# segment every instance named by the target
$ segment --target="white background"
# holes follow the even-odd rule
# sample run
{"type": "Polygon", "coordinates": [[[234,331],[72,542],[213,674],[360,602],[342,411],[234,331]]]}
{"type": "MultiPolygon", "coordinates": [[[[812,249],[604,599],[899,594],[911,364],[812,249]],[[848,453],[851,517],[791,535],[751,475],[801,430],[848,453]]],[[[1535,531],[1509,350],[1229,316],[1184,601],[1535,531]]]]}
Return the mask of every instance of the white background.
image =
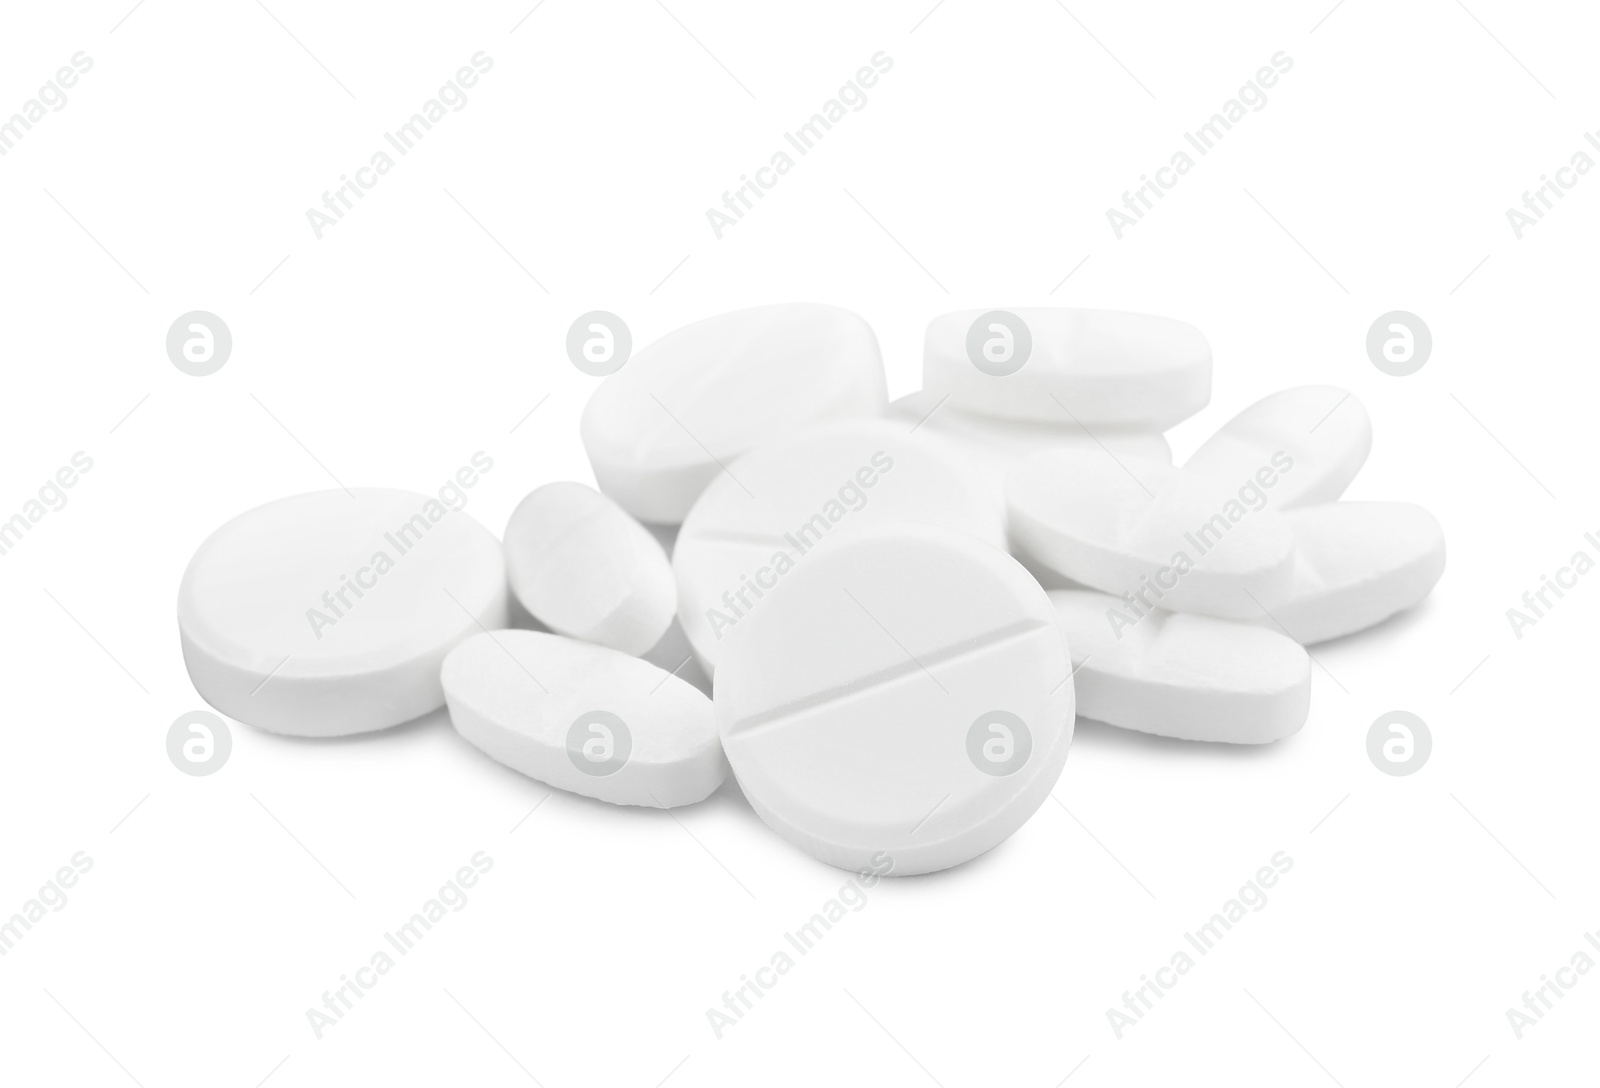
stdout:
{"type": "Polygon", "coordinates": [[[999,1084],[1520,1085],[1592,1078],[1600,972],[1589,975],[1518,1041],[1505,1015],[1600,930],[1592,679],[1600,577],[1588,577],[1518,641],[1504,614],[1600,529],[1592,476],[1597,175],[1588,176],[1519,241],[1504,215],[1597,126],[1594,16],[1575,3],[1113,4],[1098,0],[755,5],[698,0],[384,5],[125,1],[7,6],[0,20],[0,116],[16,109],[80,49],[95,66],[0,162],[0,316],[6,364],[0,428],[0,516],[10,517],[78,450],[95,466],[0,563],[1,657],[11,706],[0,773],[0,917],[20,908],[78,850],[94,867],[0,962],[0,1079],[18,1083],[185,1085],[480,1084],[999,1084]],[[621,313],[642,345],[683,322],[742,306],[794,298],[846,305],[877,329],[895,396],[917,388],[922,328],[935,313],[968,306],[1088,305],[1166,313],[1201,325],[1216,353],[1212,405],[1168,435],[1180,458],[1248,402],[1284,386],[1323,381],[1354,390],[1374,417],[1373,455],[1346,497],[1424,502],[1446,526],[1449,570],[1425,606],[1376,630],[1318,648],[1311,717],[1301,734],[1260,751],[1205,747],[1082,727],[1053,801],[994,853],[943,875],[884,883],[719,1041],[705,1016],[844,880],[769,833],[734,789],[670,815],[586,801],[548,792],[467,747],[441,717],[362,739],[308,743],[234,726],[232,760],[212,778],[180,775],[163,749],[168,724],[202,704],[183,671],[172,607],[183,564],[212,527],[263,500],[342,483],[433,490],[478,449],[496,459],[467,508],[497,533],[523,494],[549,479],[591,480],[576,422],[593,383],[564,358],[566,326],[590,308],[621,313]],[[304,1016],[477,850],[495,865],[454,913],[319,1041],[304,1016]],[[719,242],[704,214],[880,49],[895,65],[853,112],[719,242]],[[1295,65],[1252,113],[1120,242],[1104,214],[1281,49],[1295,65]],[[1253,913],[1119,1041],[1106,1013],[1280,849],[1295,866],[1253,913]],[[454,112],[319,241],[304,215],[480,49],[495,63],[454,112]],[[1380,775],[1364,752],[1368,724],[1394,708],[1420,713],[1435,736],[1431,762],[1408,779],[1380,775]],[[1421,373],[1391,379],[1365,357],[1368,325],[1393,308],[1422,315],[1437,345],[1421,373]],[[167,326],[194,308],[223,316],[236,347],[214,377],[185,377],[165,357],[167,326]]]}

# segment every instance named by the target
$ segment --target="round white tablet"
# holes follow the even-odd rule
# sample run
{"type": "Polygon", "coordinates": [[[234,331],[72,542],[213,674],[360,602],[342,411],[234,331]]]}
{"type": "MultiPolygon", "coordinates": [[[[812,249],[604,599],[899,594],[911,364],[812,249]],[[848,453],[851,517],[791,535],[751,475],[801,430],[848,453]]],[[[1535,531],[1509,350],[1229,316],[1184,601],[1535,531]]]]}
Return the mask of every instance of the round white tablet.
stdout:
{"type": "Polygon", "coordinates": [[[1131,621],[1123,600],[1101,592],[1068,590],[1049,593],[1059,624],[1072,653],[1078,714],[1115,726],[1180,739],[1240,743],[1269,743],[1299,731],[1308,717],[1311,685],[1310,661],[1305,649],[1288,637],[1253,625],[1204,616],[1157,611],[1131,621]]]}
{"type": "Polygon", "coordinates": [[[733,460],[760,442],[771,440],[807,424],[841,416],[880,415],[886,402],[884,371],[875,334],[861,317],[837,307],[813,304],[780,304],[746,309],[702,320],[666,335],[640,351],[596,388],[582,415],[581,435],[600,488],[641,521],[679,523],[702,490],[733,460]]]}
{"type": "Polygon", "coordinates": [[[333,736],[387,728],[434,710],[445,702],[438,672],[447,651],[472,632],[507,623],[506,569],[500,542],[471,516],[436,499],[398,489],[327,490],[286,498],[252,509],[219,527],[195,552],[181,581],[177,611],[185,664],[200,696],[226,715],[269,731],[306,736],[333,736]]]}
{"type": "Polygon", "coordinates": [[[847,869],[884,868],[905,875],[943,869],[975,857],[1006,839],[1042,804],[1063,769],[1073,729],[1073,689],[1066,647],[1046,594],[1012,558],[968,535],[928,526],[901,524],[853,530],[825,544],[795,568],[725,642],[716,680],[716,713],[728,759],[748,800],[773,830],[824,862],[847,869]]]}
{"type": "Polygon", "coordinates": [[[676,592],[671,566],[657,538],[607,497],[578,482],[556,482],[535,489],[514,510],[507,525],[504,544],[511,587],[518,600],[533,617],[551,630],[638,656],[651,649],[666,632],[676,611],[676,592]]]}
{"type": "Polygon", "coordinates": [[[1189,470],[1207,473],[1233,484],[1247,480],[1264,469],[1280,477],[1268,495],[1271,505],[1278,509],[1337,500],[1365,463],[1372,443],[1371,421],[1364,406],[1353,394],[1333,386],[1305,386],[1281,390],[1245,408],[1195,451],[1184,467],[1189,470]],[[1282,464],[1286,456],[1291,467],[1281,471],[1274,467],[1275,458],[1282,464]]]}
{"type": "Polygon", "coordinates": [[[1007,494],[1011,545],[1047,568],[1082,585],[1125,596],[1129,610],[1139,613],[1157,608],[1239,619],[1258,618],[1288,594],[1294,558],[1294,536],[1283,516],[1267,507],[1266,490],[1253,478],[1237,488],[1217,479],[1159,463],[1091,456],[1068,450],[1046,450],[1023,460],[1008,479],[1007,494]]]}
{"type": "Polygon", "coordinates": [[[1199,330],[1183,322],[1159,316],[1092,309],[1020,307],[1007,310],[968,310],[939,316],[930,323],[925,336],[923,389],[938,398],[950,394],[954,405],[993,416],[1054,422],[1070,417],[1086,425],[1109,424],[1163,430],[1198,412],[1210,400],[1211,348],[1199,330]]]}
{"type": "Polygon", "coordinates": [[[557,635],[517,630],[482,632],[458,645],[443,662],[442,680],[452,722],[463,737],[496,760],[549,785],[616,804],[669,808],[704,800],[727,776],[711,701],[695,688],[645,661],[617,651],[557,635]]]}
{"type": "Polygon", "coordinates": [[[713,482],[692,508],[677,537],[672,566],[678,582],[680,621],[705,672],[714,675],[721,639],[762,605],[765,596],[827,538],[848,528],[897,522],[932,524],[969,533],[993,547],[1004,547],[1003,519],[986,488],[948,452],[889,421],[862,419],[819,425],[762,445],[729,466],[729,472],[713,482]]]}

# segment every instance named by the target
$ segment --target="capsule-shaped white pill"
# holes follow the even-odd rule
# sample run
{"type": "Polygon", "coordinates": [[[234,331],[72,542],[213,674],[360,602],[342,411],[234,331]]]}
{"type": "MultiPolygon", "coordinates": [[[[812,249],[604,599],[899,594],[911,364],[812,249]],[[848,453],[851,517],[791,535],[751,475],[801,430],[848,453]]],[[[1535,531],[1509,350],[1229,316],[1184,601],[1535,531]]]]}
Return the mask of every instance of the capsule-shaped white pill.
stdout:
{"type": "Polygon", "coordinates": [[[1072,656],[1078,715],[1124,728],[1181,739],[1255,744],[1275,741],[1299,731],[1308,717],[1311,681],[1309,656],[1299,644],[1276,632],[1245,623],[1158,610],[1136,615],[1121,598],[1091,590],[1056,590],[1049,595],[1072,656]]]}
{"type": "Polygon", "coordinates": [[[1443,529],[1425,508],[1409,503],[1369,502],[1337,502],[1304,507],[1285,513],[1296,543],[1291,586],[1286,598],[1271,608],[1265,624],[1307,645],[1361,631],[1422,602],[1443,574],[1446,553],[1443,529]]]}
{"type": "Polygon", "coordinates": [[[1241,411],[1195,451],[1183,467],[1231,481],[1248,477],[1281,453],[1292,461],[1292,466],[1267,493],[1269,504],[1278,509],[1334,501],[1340,497],[1366,461],[1372,442],[1372,424],[1364,406],[1353,394],[1333,386],[1303,386],[1275,392],[1241,411]]]}
{"type": "Polygon", "coordinates": [[[618,651],[553,634],[516,630],[483,631],[457,646],[444,661],[441,678],[453,725],[463,737],[496,760],[546,784],[616,804],[668,808],[694,803],[710,795],[725,779],[726,771],[711,701],[696,689],[654,665],[618,651]]]}
{"type": "Polygon", "coordinates": [[[1131,607],[1186,611],[1233,619],[1255,619],[1287,596],[1292,574],[1295,538],[1283,516],[1268,508],[1260,477],[1228,482],[1158,463],[1100,457],[1062,450],[1047,450],[1025,459],[1009,477],[1007,489],[1010,541],[1033,561],[1078,584],[1126,597],[1131,607]]]}
{"type": "Polygon", "coordinates": [[[533,617],[552,631],[642,656],[662,638],[676,613],[676,591],[670,563],[656,537],[607,497],[578,482],[556,482],[535,489],[514,510],[507,525],[504,544],[510,584],[519,602],[533,617]]]}

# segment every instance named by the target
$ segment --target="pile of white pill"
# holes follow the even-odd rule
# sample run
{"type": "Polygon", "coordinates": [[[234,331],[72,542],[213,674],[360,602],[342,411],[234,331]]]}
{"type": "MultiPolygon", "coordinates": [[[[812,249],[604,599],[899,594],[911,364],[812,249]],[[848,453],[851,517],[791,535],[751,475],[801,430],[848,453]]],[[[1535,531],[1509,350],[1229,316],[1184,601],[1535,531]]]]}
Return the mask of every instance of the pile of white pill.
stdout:
{"type": "Polygon", "coordinates": [[[752,308],[703,320],[661,337],[596,386],[580,430],[600,490],[567,481],[537,487],[514,510],[501,541],[453,502],[454,484],[431,496],[387,489],[332,490],[286,498],[240,514],[200,544],[179,586],[178,619],[185,662],[199,695],[228,716],[271,732],[326,737],[388,728],[446,706],[459,734],[493,758],[545,784],[619,804],[670,807],[702,801],[733,773],[750,804],[777,833],[824,862],[858,871],[885,854],[900,875],[949,868],[998,845],[1032,815],[1059,779],[1078,714],[1110,725],[1194,741],[1265,743],[1296,733],[1308,716],[1312,670],[1304,646],[1368,628],[1422,601],[1444,570],[1443,532],[1428,512],[1412,504],[1337,501],[1369,455],[1371,421],[1354,395],[1323,385],[1282,390],[1243,410],[1178,467],[1161,432],[1204,408],[1211,394],[1211,349],[1197,328],[1165,317],[1067,308],[953,312],[928,325],[921,391],[889,404],[877,337],[861,317],[830,306],[795,304],[752,308]]]}

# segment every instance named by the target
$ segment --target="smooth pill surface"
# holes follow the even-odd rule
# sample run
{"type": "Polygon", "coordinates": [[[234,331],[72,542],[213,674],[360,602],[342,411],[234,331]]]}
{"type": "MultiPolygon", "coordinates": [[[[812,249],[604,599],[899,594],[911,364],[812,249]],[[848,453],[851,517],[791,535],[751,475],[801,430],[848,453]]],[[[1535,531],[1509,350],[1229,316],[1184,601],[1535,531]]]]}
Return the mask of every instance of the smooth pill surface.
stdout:
{"type": "Polygon", "coordinates": [[[1158,463],[1108,459],[1070,451],[1048,450],[1025,459],[1007,480],[1010,541],[1031,560],[1077,583],[1128,598],[1127,607],[1136,612],[1159,608],[1237,619],[1256,618],[1288,595],[1294,556],[1294,535],[1282,515],[1266,507],[1266,488],[1254,476],[1236,484],[1158,463]]]}
{"type": "Polygon", "coordinates": [[[1292,463],[1268,494],[1270,504],[1277,509],[1334,501],[1340,497],[1366,461],[1372,442],[1372,424],[1364,406],[1353,394],[1333,386],[1303,386],[1276,392],[1244,409],[1197,449],[1183,467],[1230,480],[1247,478],[1263,469],[1272,470],[1275,457],[1287,456],[1292,463]]]}
{"type": "Polygon", "coordinates": [[[1072,732],[1073,690],[1066,648],[1046,594],[1012,558],[966,534],[906,523],[862,529],[829,541],[792,572],[725,642],[716,680],[716,712],[725,750],[745,795],[764,820],[786,839],[828,864],[858,871],[889,865],[901,876],[943,869],[975,857],[1006,839],[1044,802],[1064,766],[1072,732]]]}
{"type": "Polygon", "coordinates": [[[438,671],[446,653],[470,633],[507,623],[506,570],[500,541],[469,515],[437,499],[400,490],[360,489],[304,493],[257,507],[222,525],[197,549],[180,584],[177,613],[185,662],[199,695],[224,714],[268,731],[305,736],[333,736],[387,728],[434,710],[445,702],[438,671]]]}
{"type": "Polygon", "coordinates": [[[921,391],[890,402],[887,417],[904,421],[911,432],[946,445],[970,469],[980,474],[1003,504],[1005,478],[1020,460],[1043,449],[1064,448],[1087,452],[1098,452],[1109,459],[1127,457],[1171,463],[1172,455],[1167,439],[1158,432],[1108,426],[1086,427],[1072,421],[1064,412],[1053,422],[995,418],[965,411],[951,404],[949,400],[921,391]]]}
{"type": "Polygon", "coordinates": [[[1266,625],[1308,645],[1362,630],[1421,603],[1444,573],[1446,553],[1443,529],[1425,508],[1409,503],[1341,502],[1305,507],[1285,513],[1296,543],[1292,582],[1287,598],[1272,608],[1266,625]]]}
{"type": "Polygon", "coordinates": [[[663,637],[676,612],[676,591],[670,563],[656,537],[609,498],[584,485],[571,481],[545,484],[528,495],[511,514],[504,542],[510,585],[518,600],[535,619],[555,632],[603,645],[637,656],[646,653],[663,637]]]}
{"type": "Polygon", "coordinates": [[[669,808],[704,800],[725,780],[726,772],[711,701],[697,689],[645,661],[608,648],[552,634],[515,630],[482,631],[458,645],[445,660],[441,675],[452,723],[464,738],[496,760],[547,785],[617,804],[669,808]]]}
{"type": "Polygon", "coordinates": [[[1067,417],[1089,426],[1108,424],[1163,430],[1200,411],[1210,398],[1212,355],[1205,337],[1195,327],[1171,318],[1108,310],[1021,307],[1005,311],[965,310],[936,317],[927,328],[924,347],[923,389],[936,397],[950,395],[955,406],[990,415],[1055,423],[1067,417]],[[1009,361],[983,369],[989,354],[1004,359],[1009,351],[1009,361]],[[1008,370],[1021,358],[1020,369],[1008,370]]]}
{"type": "Polygon", "coordinates": [[[709,318],[673,331],[642,350],[596,388],[583,413],[580,433],[601,490],[643,522],[680,523],[699,494],[730,462],[759,443],[779,437],[807,424],[841,416],[879,416],[886,403],[884,371],[875,334],[861,317],[832,306],[798,303],[756,307],[709,318]]]}
{"type": "Polygon", "coordinates": [[[703,669],[713,676],[723,636],[762,607],[768,594],[830,536],[852,528],[898,522],[931,524],[969,533],[991,546],[1004,547],[1003,519],[984,486],[949,452],[886,420],[847,420],[813,427],[762,445],[733,464],[699,498],[677,535],[673,563],[679,589],[681,623],[703,669]]]}
{"type": "Polygon", "coordinates": [[[1286,636],[1248,624],[1202,616],[1157,611],[1130,622],[1122,599],[1094,591],[1057,590],[1049,595],[1072,655],[1078,714],[1116,726],[1179,739],[1251,744],[1271,742],[1297,732],[1307,720],[1311,687],[1310,660],[1303,647],[1286,636]]]}

